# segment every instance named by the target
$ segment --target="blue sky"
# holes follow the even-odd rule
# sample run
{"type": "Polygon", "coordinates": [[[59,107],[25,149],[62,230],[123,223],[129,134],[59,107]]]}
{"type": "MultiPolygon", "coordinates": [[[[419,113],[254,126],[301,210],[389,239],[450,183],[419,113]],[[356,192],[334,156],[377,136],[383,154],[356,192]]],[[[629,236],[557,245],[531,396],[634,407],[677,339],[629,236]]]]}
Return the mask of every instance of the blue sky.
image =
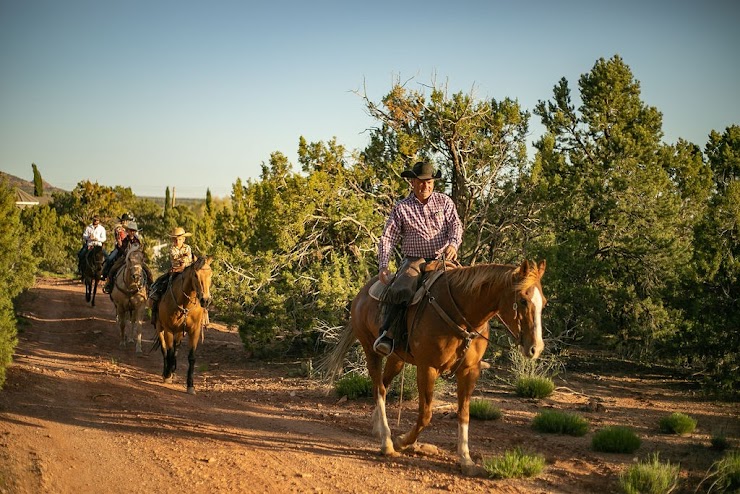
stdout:
{"type": "MultiPolygon", "coordinates": [[[[70,191],[80,180],[131,187],[136,195],[162,196],[166,187],[175,187],[178,197],[203,197],[208,187],[214,196],[228,196],[236,179],[259,179],[260,167],[275,150],[284,153],[295,164],[299,136],[313,142],[335,138],[349,149],[362,149],[369,139],[365,130],[375,125],[354,91],[364,88],[374,101],[381,98],[398,78],[416,90],[436,79],[452,92],[473,90],[478,98],[515,98],[530,112],[539,100],[551,99],[553,86],[565,76],[575,92],[579,76],[590,71],[597,59],[620,54],[641,84],[643,101],[661,110],[666,143],[681,137],[704,147],[709,132],[740,123],[740,2],[710,0],[698,1],[435,1],[224,1],[0,0],[0,170],[31,181],[33,161],[46,181],[70,191]]],[[[531,122],[532,140],[542,131],[535,115],[531,122]]]]}

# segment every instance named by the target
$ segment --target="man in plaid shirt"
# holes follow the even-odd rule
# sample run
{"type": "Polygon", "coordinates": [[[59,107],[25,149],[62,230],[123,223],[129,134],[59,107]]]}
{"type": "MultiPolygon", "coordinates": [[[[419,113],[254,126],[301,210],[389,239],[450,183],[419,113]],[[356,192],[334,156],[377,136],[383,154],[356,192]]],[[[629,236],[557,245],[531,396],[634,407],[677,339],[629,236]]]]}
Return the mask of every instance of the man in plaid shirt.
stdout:
{"type": "Polygon", "coordinates": [[[388,219],[378,246],[379,276],[382,283],[389,286],[389,296],[386,301],[394,306],[384,308],[384,317],[379,336],[374,344],[374,351],[387,357],[393,350],[393,339],[391,331],[395,321],[405,314],[405,307],[413,295],[413,290],[408,287],[415,287],[421,264],[443,256],[447,260],[455,260],[462,237],[462,226],[453,201],[445,194],[434,192],[434,180],[441,178],[441,171],[435,171],[431,163],[417,162],[412,169],[403,171],[401,176],[409,179],[413,192],[394,206],[388,219]],[[392,277],[388,266],[392,248],[401,241],[401,251],[405,258],[395,277],[392,277]]]}

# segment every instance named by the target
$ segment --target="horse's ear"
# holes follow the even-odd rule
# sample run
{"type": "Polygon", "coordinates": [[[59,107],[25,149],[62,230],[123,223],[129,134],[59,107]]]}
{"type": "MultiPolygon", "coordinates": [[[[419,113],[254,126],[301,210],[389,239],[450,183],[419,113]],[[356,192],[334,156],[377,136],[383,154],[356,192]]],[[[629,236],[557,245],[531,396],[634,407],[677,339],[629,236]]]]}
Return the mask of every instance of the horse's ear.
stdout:
{"type": "Polygon", "coordinates": [[[541,277],[544,275],[546,268],[546,260],[544,259],[540,261],[538,265],[539,276],[541,277]]]}
{"type": "Polygon", "coordinates": [[[530,268],[529,261],[526,259],[524,259],[521,264],[517,270],[517,274],[522,278],[525,278],[530,268]]]}

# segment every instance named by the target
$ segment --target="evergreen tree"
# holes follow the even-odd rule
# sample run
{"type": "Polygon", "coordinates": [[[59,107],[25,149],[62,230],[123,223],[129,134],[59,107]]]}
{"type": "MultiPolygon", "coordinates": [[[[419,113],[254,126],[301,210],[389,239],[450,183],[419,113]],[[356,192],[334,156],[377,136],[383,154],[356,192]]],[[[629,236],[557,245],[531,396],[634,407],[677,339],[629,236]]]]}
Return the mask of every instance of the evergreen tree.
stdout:
{"type": "Polygon", "coordinates": [[[677,170],[686,171],[672,157],[677,153],[662,144],[662,117],[658,110],[643,103],[640,98],[640,85],[619,55],[609,60],[599,59],[590,72],[581,76],[579,86],[582,103],[577,111],[572,103],[567,80],[563,79],[555,86],[552,101],[538,103],[535,113],[541,117],[547,133],[535,144],[538,150],[532,175],[542,204],[542,221],[548,232],[542,243],[548,262],[551,296],[558,299],[557,307],[552,308],[553,329],[559,333],[578,331],[582,335],[619,342],[628,351],[644,352],[652,349],[652,342],[673,333],[680,322],[680,312],[664,304],[664,297],[675,291],[681,267],[686,265],[691,255],[690,237],[685,235],[687,218],[682,215],[681,208],[691,187],[680,187],[677,170]]]}
{"type": "Polygon", "coordinates": [[[31,253],[31,243],[27,237],[26,230],[20,220],[20,211],[15,205],[15,197],[12,189],[4,179],[0,183],[0,215],[3,219],[3,227],[0,231],[0,388],[4,384],[6,377],[6,369],[11,361],[17,341],[17,329],[13,301],[18,294],[33,285],[38,261],[31,253]]]}
{"type": "Polygon", "coordinates": [[[689,311],[690,319],[675,340],[676,353],[686,362],[703,371],[707,384],[713,388],[736,396],[740,394],[740,320],[740,208],[740,126],[734,125],[727,128],[723,134],[712,132],[706,148],[706,155],[712,171],[714,192],[709,201],[708,210],[696,226],[694,238],[693,273],[689,273],[686,284],[679,300],[689,311]]]}
{"type": "Polygon", "coordinates": [[[379,121],[379,127],[372,131],[370,144],[363,154],[363,159],[376,173],[376,180],[370,183],[368,191],[381,201],[381,211],[387,213],[399,196],[408,194],[408,186],[399,174],[419,159],[430,159],[442,169],[445,180],[437,183],[453,198],[465,230],[460,256],[464,263],[503,261],[519,257],[525,245],[500,244],[506,238],[525,238],[511,233],[523,231],[530,218],[519,216],[527,210],[517,207],[517,201],[508,196],[519,173],[526,169],[526,139],[529,116],[514,99],[480,100],[471,93],[448,94],[447,87],[432,84],[429,96],[422,92],[410,90],[397,83],[379,104],[364,97],[368,112],[379,121]],[[508,231],[507,235],[500,234],[504,228],[508,231]]]}
{"type": "Polygon", "coordinates": [[[40,173],[35,163],[32,163],[33,176],[34,188],[34,196],[39,197],[43,196],[43,181],[40,173]]]}

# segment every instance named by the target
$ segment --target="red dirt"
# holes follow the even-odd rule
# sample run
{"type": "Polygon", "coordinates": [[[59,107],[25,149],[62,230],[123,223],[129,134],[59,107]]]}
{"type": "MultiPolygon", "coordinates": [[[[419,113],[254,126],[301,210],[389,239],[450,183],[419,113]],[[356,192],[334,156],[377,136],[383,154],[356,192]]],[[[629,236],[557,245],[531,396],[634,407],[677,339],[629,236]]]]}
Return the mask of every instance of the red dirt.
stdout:
{"type": "MultiPolygon", "coordinates": [[[[617,491],[617,476],[636,459],[658,450],[661,459],[681,464],[681,492],[692,492],[712,463],[722,455],[708,448],[712,434],[721,431],[736,441],[739,432],[738,405],[703,400],[699,388],[663,369],[644,369],[604,359],[597,364],[583,357],[572,360],[550,399],[528,400],[515,397],[510,387],[492,377],[494,371],[503,376],[506,370],[492,368],[479,384],[475,395],[492,400],[504,413],[499,421],[471,421],[470,448],[477,463],[520,445],[547,457],[546,470],[534,479],[497,480],[464,477],[455,463],[454,387],[450,386],[435,398],[433,423],[420,436],[426,445],[392,458],[378,456],[379,442],[371,435],[371,400],[341,400],[319,382],[301,377],[298,362],[268,363],[248,359],[236,332],[214,322],[198,350],[195,397],[185,393],[186,348],[180,349],[178,379],[170,386],[161,381],[162,359],[158,351],[136,358],[132,346],[121,350],[112,302],[103,294],[93,309],[84,302],[84,287],[79,282],[43,279],[21,299],[19,344],[0,397],[0,493],[25,493],[238,492],[329,492],[604,493],[617,491]],[[530,428],[532,418],[544,407],[579,413],[590,421],[593,430],[613,424],[634,426],[643,443],[635,455],[595,453],[590,447],[592,432],[581,438],[536,433],[530,428]],[[698,418],[698,429],[688,437],[660,434],[657,425],[660,418],[676,410],[698,418]]],[[[402,404],[401,427],[397,425],[398,404],[391,400],[388,412],[393,434],[407,431],[415,417],[415,401],[402,404]]],[[[145,327],[145,352],[152,348],[153,328],[145,327]]]]}

